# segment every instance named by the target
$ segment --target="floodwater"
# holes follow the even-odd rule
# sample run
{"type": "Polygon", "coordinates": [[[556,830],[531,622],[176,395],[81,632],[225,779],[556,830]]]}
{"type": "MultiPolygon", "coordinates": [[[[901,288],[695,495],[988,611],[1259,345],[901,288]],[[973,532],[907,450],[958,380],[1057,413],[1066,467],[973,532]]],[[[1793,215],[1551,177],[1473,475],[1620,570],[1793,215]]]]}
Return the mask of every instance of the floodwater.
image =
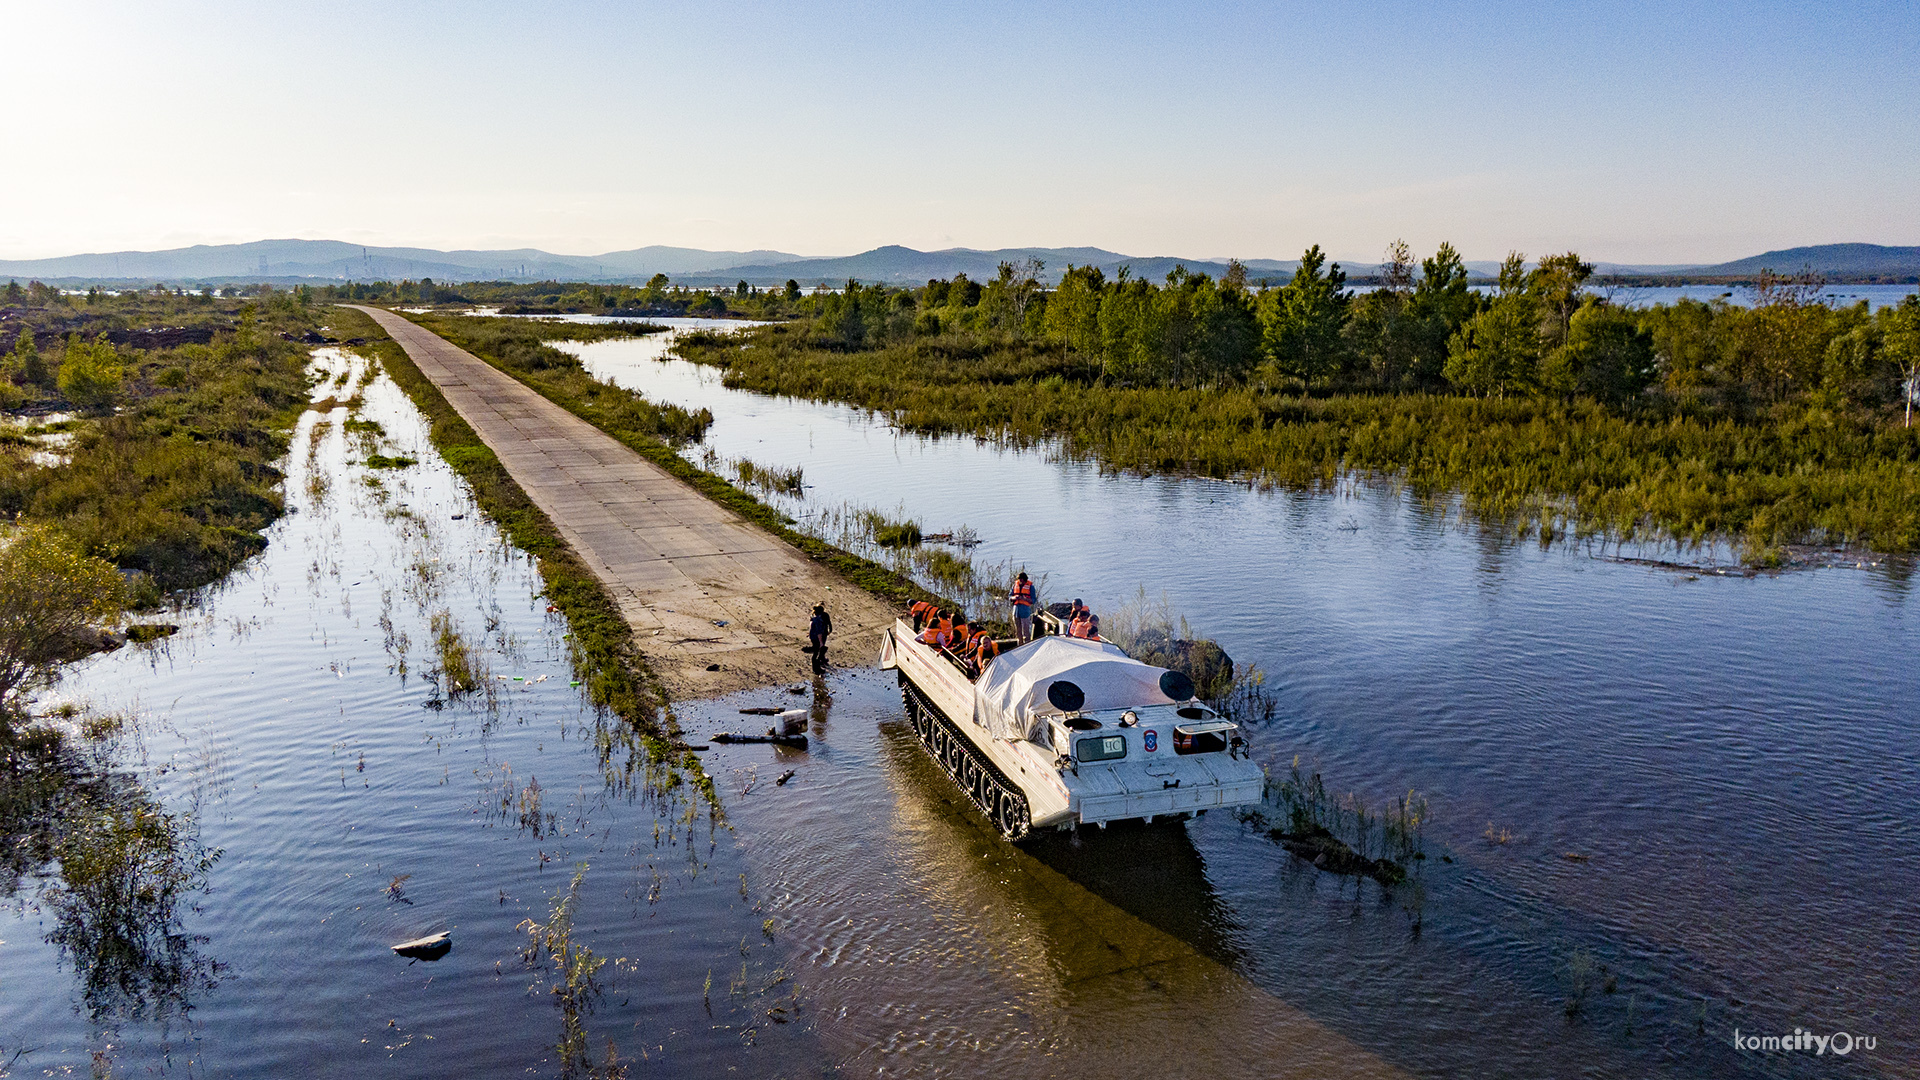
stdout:
{"type": "MultiPolygon", "coordinates": [[[[727,390],[716,371],[661,357],[668,342],[658,338],[570,345],[599,377],[716,416],[701,454],[805,470],[805,498],[768,497],[803,522],[833,506],[871,506],[939,533],[965,526],[980,536],[976,565],[1023,564],[1053,600],[1080,596],[1110,612],[1145,588],[1265,674],[1276,716],[1253,726],[1257,753],[1279,774],[1297,757],[1373,804],[1417,788],[1434,807],[1420,889],[1390,891],[1317,873],[1221,814],[1187,824],[1182,836],[1091,837],[1014,856],[983,840],[979,860],[1010,864],[1005,895],[951,900],[951,922],[985,937],[956,944],[898,884],[903,875],[955,881],[922,851],[924,805],[946,789],[894,774],[919,768],[887,684],[836,695],[833,746],[809,759],[784,800],[819,799],[819,814],[768,815],[787,831],[768,841],[752,798],[735,812],[749,863],[794,896],[797,937],[815,944],[813,991],[875,1014],[864,1033],[913,1061],[918,1038],[947,1049],[969,1038],[1014,1060],[1066,1020],[1002,988],[968,994],[985,955],[999,980],[1025,956],[980,924],[1051,873],[1067,876],[1379,1061],[1422,1075],[1814,1075],[1834,1066],[1833,1054],[1735,1051],[1734,1034],[1848,1033],[1877,1040],[1845,1063],[1892,1075],[1915,1075],[1920,942],[1920,606],[1900,564],[1755,577],[1676,574],[1608,560],[1619,548],[1516,541],[1390,490],[1355,483],[1323,495],[1263,491],[1228,482],[1112,475],[1048,451],[902,434],[859,410],[727,390]],[[839,984],[827,959],[872,941],[831,921],[848,907],[897,942],[875,972],[839,984]],[[914,1008],[868,994],[877,985],[948,1011],[999,1001],[1006,1021],[899,1024],[914,1008]],[[824,827],[836,837],[831,870],[791,854],[824,827]],[[839,744],[849,727],[880,732],[856,760],[839,744]]],[[[1055,969],[1073,969],[1077,946],[1057,941],[1019,915],[1055,969]]],[[[1713,558],[1725,553],[1629,548],[1626,554],[1713,558]]],[[[866,1045],[859,1061],[887,1062],[887,1051],[866,1045]]]]}
{"type": "MultiPolygon", "coordinates": [[[[115,754],[124,772],[219,853],[202,892],[183,899],[168,930],[183,941],[130,973],[50,943],[65,926],[41,879],[26,881],[0,917],[0,1075],[176,1073],[189,1076],[517,1076],[558,1074],[562,1015],[550,993],[552,962],[524,963],[528,919],[541,924],[584,864],[572,939],[603,959],[589,1045],[604,1060],[609,1039],[636,1075],[783,1075],[818,1058],[804,1024],[777,1024],[766,1015],[791,988],[733,835],[650,771],[618,723],[599,718],[571,684],[566,624],[547,612],[535,568],[478,513],[465,487],[434,455],[418,412],[383,375],[368,382],[356,418],[381,424],[383,435],[346,431],[347,409],[305,413],[295,433],[285,489],[291,513],[271,529],[267,552],[184,611],[160,617],[183,628],[155,646],[134,646],[81,663],[44,702],[133,716],[115,754]],[[472,648],[486,689],[453,698],[441,692],[433,618],[440,615],[472,648]],[[433,963],[398,958],[389,946],[445,930],[453,951],[433,963]],[[404,469],[368,469],[372,451],[421,460],[404,469]]],[[[315,363],[330,374],[314,397],[351,398],[365,365],[324,349],[315,363]]]]}
{"type": "MultiPolygon", "coordinates": [[[[1632,307],[1650,307],[1660,304],[1672,304],[1684,298],[1704,302],[1722,298],[1737,306],[1750,306],[1754,299],[1754,291],[1747,287],[1699,284],[1676,286],[1603,286],[1593,290],[1619,304],[1632,307]]],[[[1819,291],[1820,301],[1836,308],[1853,306],[1865,301],[1870,312],[1898,304],[1906,297],[1920,291],[1920,287],[1912,284],[1829,285],[1819,291]]]]}
{"type": "MultiPolygon", "coordinates": [[[[360,410],[384,435],[346,432],[344,409],[303,418],[288,466],[289,506],[264,555],[182,614],[178,636],[82,663],[50,698],[134,714],[116,752],[125,773],[221,855],[176,915],[185,959],[106,994],[38,881],[25,882],[0,924],[0,1060],[19,1075],[94,1069],[199,1075],[556,1075],[564,1023],[547,959],[521,956],[583,862],[572,941],[606,960],[584,1029],[596,1058],[612,1043],[634,1076],[1715,1076],[1915,1075],[1920,888],[1914,597],[1894,568],[1696,580],[1479,532],[1449,511],[1363,484],[1311,496],[1210,481],[1115,476],[1049,452],[902,435],[856,410],[727,391],[713,371],[662,359],[666,336],[574,346],[598,375],[716,415],[707,444],[686,451],[805,469],[806,497],[780,503],[803,522],[848,503],[978,532],[977,564],[1024,563],[1054,599],[1078,595],[1109,612],[1145,587],[1265,674],[1275,714],[1251,725],[1257,754],[1282,774],[1295,756],[1373,803],[1417,787],[1434,807],[1416,889],[1322,875],[1231,815],[1004,844],[916,747],[891,675],[852,655],[815,683],[675,707],[690,739],[758,723],[741,706],[810,706],[810,750],[717,745],[705,755],[727,817],[717,826],[569,688],[566,625],[546,608],[528,558],[505,544],[429,448],[417,413],[383,377],[368,382],[360,410]],[[436,614],[473,645],[492,693],[440,693],[436,614]],[[1847,1055],[1735,1050],[1733,1035],[1795,1030],[1876,1038],[1847,1055]],[[445,929],[454,950],[431,964],[394,957],[389,945],[445,929]],[[362,463],[374,449],[422,464],[374,471],[362,463]]],[[[322,349],[332,380],[314,393],[346,399],[352,363],[322,349]]]]}

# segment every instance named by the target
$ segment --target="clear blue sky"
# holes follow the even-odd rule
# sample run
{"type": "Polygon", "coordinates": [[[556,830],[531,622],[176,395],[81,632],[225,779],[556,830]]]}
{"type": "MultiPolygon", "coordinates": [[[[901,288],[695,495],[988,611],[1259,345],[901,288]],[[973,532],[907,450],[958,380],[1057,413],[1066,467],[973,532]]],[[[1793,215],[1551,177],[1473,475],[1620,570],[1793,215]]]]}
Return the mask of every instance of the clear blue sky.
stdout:
{"type": "Polygon", "coordinates": [[[1590,258],[1629,262],[1717,261],[1790,245],[1842,241],[1920,245],[1920,4],[1908,3],[1578,5],[1421,3],[1354,10],[1347,5],[993,4],[97,3],[7,4],[0,134],[0,258],[295,236],[449,248],[531,246],[578,254],[655,244],[841,254],[891,242],[923,248],[1096,245],[1136,255],[1291,257],[1316,241],[1342,259],[1371,261],[1397,236],[1424,253],[1450,239],[1471,258],[1574,249],[1590,258]]]}

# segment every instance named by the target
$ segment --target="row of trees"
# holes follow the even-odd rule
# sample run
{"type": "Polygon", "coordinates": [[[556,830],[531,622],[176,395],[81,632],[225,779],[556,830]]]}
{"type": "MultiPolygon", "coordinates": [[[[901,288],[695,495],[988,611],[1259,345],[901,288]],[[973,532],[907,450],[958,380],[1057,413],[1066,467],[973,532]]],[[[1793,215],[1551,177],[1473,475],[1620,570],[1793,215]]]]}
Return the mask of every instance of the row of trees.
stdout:
{"type": "Polygon", "coordinates": [[[1492,290],[1470,289],[1464,261],[1450,244],[1418,262],[1404,242],[1389,248],[1377,288],[1350,291],[1343,272],[1315,246],[1304,252],[1299,271],[1283,287],[1252,289],[1237,262],[1220,280],[1176,268],[1162,284],[1070,266],[1056,287],[1043,287],[1040,263],[1006,264],[984,284],[959,276],[910,290],[848,283],[844,290],[804,298],[816,343],[849,350],[942,335],[1056,346],[1085,362],[1090,375],[1125,384],[1177,386],[1257,385],[1368,391],[1446,391],[1487,396],[1546,395],[1629,402],[1655,386],[1676,392],[1769,401],[1816,391],[1867,406],[1912,399],[1920,347],[1920,299],[1871,313],[1864,303],[1839,309],[1824,302],[1817,277],[1761,274],[1751,306],[1687,300],[1642,309],[1617,303],[1593,289],[1594,267],[1572,252],[1545,257],[1530,269],[1518,252],[1507,257],[1492,290]]]}

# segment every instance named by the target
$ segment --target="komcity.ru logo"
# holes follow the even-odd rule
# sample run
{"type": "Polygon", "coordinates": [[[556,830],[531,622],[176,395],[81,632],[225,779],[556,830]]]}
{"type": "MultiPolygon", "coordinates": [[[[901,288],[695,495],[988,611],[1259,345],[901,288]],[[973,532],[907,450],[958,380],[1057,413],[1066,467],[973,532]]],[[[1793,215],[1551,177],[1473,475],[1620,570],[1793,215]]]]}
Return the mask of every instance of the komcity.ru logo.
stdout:
{"type": "Polygon", "coordinates": [[[1734,1030],[1733,1044],[1737,1049],[1755,1051],[1812,1051],[1818,1056],[1831,1052],[1838,1056],[1845,1056],[1855,1049],[1872,1050],[1876,1048],[1877,1038],[1870,1036],[1854,1036],[1845,1032],[1837,1032],[1830,1035],[1817,1035],[1796,1027],[1792,1034],[1775,1036],[1743,1035],[1739,1029],[1734,1030]]]}

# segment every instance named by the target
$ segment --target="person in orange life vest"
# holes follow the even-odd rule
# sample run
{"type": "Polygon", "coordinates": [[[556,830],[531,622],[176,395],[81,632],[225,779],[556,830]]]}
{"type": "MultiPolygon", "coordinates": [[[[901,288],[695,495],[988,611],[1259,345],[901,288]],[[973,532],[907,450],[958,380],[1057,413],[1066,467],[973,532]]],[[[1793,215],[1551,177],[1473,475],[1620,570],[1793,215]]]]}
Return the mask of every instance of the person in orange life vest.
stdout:
{"type": "Polygon", "coordinates": [[[952,625],[946,616],[945,609],[936,609],[919,639],[922,643],[938,647],[944,647],[950,642],[952,625]]]}
{"type": "Polygon", "coordinates": [[[973,631],[971,627],[965,620],[964,613],[956,612],[950,628],[950,633],[947,647],[957,654],[963,655],[966,648],[969,644],[973,631]]]}
{"type": "Polygon", "coordinates": [[[1087,632],[1083,635],[1087,640],[1098,641],[1104,641],[1099,632],[1100,625],[1098,616],[1088,611],[1087,616],[1088,625],[1087,632]]]}
{"type": "Polygon", "coordinates": [[[1076,599],[1075,604],[1076,609],[1072,615],[1069,626],[1069,633],[1071,637],[1083,639],[1088,638],[1092,631],[1093,614],[1076,599]]]}
{"type": "Polygon", "coordinates": [[[916,602],[910,606],[909,615],[912,620],[915,631],[920,631],[936,612],[936,606],[930,602],[922,600],[916,602]]]}
{"type": "Polygon", "coordinates": [[[989,633],[981,632],[976,638],[972,653],[976,669],[983,672],[989,662],[998,655],[1000,650],[998,643],[989,633]]]}
{"type": "Polygon", "coordinates": [[[1017,643],[1024,644],[1031,640],[1033,635],[1032,615],[1037,602],[1036,590],[1025,571],[1019,571],[1007,597],[1012,604],[1017,643]]]}

